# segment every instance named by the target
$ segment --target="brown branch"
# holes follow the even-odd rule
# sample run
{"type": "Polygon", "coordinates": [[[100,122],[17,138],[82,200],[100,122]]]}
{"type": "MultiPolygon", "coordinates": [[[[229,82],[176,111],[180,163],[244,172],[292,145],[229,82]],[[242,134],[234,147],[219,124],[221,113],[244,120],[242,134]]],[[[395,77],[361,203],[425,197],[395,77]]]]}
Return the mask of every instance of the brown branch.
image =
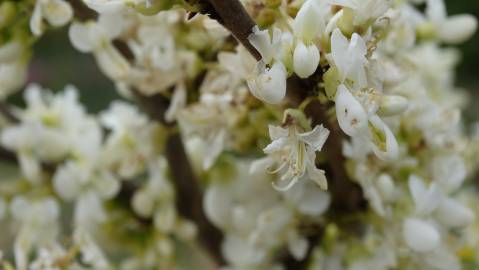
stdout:
{"type": "MultiPolygon", "coordinates": [[[[195,175],[187,156],[181,137],[179,133],[175,133],[167,139],[165,150],[165,154],[171,173],[176,193],[176,205],[180,215],[195,222],[197,226],[199,240],[203,247],[205,247],[215,263],[219,266],[225,263],[221,253],[222,233],[209,222],[203,210],[203,192],[195,175]]],[[[164,114],[169,105],[168,99],[161,94],[157,94],[152,96],[144,96],[134,90],[134,95],[142,110],[154,120],[169,125],[175,125],[164,120],[164,114]]]]}
{"type": "Polygon", "coordinates": [[[248,40],[248,36],[252,33],[252,29],[256,24],[246,11],[242,4],[237,0],[203,0],[206,2],[210,3],[214,10],[206,7],[206,12],[211,18],[215,19],[233,34],[233,35],[251,54],[257,61],[261,60],[261,56],[248,40]]]}
{"type": "Polygon", "coordinates": [[[95,11],[91,9],[81,0],[66,0],[69,2],[73,9],[74,13],[74,17],[82,21],[92,20],[97,18],[99,14],[95,11]]]}

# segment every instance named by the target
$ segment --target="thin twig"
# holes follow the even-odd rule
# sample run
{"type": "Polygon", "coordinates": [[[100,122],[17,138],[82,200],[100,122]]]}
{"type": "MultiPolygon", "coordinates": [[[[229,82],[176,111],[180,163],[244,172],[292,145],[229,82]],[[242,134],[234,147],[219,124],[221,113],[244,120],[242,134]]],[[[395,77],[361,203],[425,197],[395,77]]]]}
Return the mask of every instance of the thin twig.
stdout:
{"type": "Polygon", "coordinates": [[[246,11],[242,4],[236,0],[206,0],[213,6],[214,10],[209,12],[215,15],[210,17],[215,19],[227,29],[231,32],[234,37],[247,49],[256,60],[261,60],[261,56],[255,48],[251,44],[248,40],[248,36],[252,33],[252,29],[256,24],[246,11]]]}

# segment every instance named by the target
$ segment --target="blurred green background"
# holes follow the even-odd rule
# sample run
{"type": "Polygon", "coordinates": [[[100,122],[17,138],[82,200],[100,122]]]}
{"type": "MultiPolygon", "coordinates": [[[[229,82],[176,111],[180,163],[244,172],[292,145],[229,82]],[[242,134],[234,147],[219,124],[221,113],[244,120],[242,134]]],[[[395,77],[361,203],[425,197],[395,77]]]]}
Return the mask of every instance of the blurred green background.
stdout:
{"type": "MultiPolygon", "coordinates": [[[[65,28],[48,32],[36,45],[34,57],[30,69],[29,81],[38,83],[53,90],[59,90],[69,83],[74,85],[81,90],[80,94],[82,102],[87,105],[89,112],[97,112],[106,108],[111,100],[119,97],[115,92],[113,83],[107,79],[98,69],[92,56],[88,54],[83,54],[73,49],[68,40],[68,36],[65,28]]],[[[479,121],[479,33],[466,43],[458,46],[464,56],[457,70],[457,85],[466,89],[470,95],[470,103],[464,114],[466,121],[479,121]]],[[[479,0],[446,0],[448,14],[470,13],[479,18],[479,0]]],[[[17,102],[22,98],[16,97],[17,102]]]]}

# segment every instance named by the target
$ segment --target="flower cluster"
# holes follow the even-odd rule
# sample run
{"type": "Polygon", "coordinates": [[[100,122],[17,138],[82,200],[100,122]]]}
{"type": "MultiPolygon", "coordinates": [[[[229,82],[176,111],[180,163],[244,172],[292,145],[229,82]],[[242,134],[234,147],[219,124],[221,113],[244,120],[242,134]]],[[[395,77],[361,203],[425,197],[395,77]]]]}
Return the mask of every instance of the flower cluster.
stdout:
{"type": "Polygon", "coordinates": [[[0,225],[6,225],[1,238],[0,267],[7,269],[204,269],[255,270],[274,269],[381,270],[396,269],[471,270],[479,268],[479,232],[477,192],[471,179],[479,166],[479,127],[469,135],[460,114],[466,103],[466,95],[455,86],[454,71],[460,54],[451,46],[469,40],[478,26],[475,17],[465,14],[448,16],[443,0],[315,0],[293,1],[265,0],[82,0],[83,4],[73,0],[7,0],[0,4],[0,225]],[[25,86],[33,46],[48,30],[65,26],[71,44],[76,50],[93,56],[101,72],[112,81],[121,98],[97,114],[90,113],[80,102],[79,91],[72,85],[56,93],[33,83],[25,86]],[[21,89],[25,106],[10,102],[14,92],[21,89]]]}

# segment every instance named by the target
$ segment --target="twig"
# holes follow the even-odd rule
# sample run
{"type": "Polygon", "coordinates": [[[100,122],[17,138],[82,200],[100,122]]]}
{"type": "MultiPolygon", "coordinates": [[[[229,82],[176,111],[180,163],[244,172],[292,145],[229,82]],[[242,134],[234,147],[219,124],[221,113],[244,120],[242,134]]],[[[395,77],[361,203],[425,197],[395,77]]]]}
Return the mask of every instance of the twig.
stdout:
{"type": "Polygon", "coordinates": [[[232,34],[251,54],[257,61],[261,60],[261,56],[255,48],[251,44],[248,40],[248,36],[252,33],[252,29],[256,24],[246,11],[243,6],[239,1],[235,0],[205,0],[213,6],[214,10],[207,11],[212,18],[217,20],[221,24],[232,33],[232,34]]]}
{"type": "MultiPolygon", "coordinates": [[[[195,175],[187,156],[181,137],[179,133],[175,133],[167,139],[165,150],[165,154],[171,173],[176,193],[176,203],[178,211],[182,216],[195,222],[197,226],[200,243],[207,249],[214,262],[219,266],[224,264],[224,260],[221,254],[221,248],[222,236],[221,232],[212,225],[206,217],[202,206],[203,196],[203,192],[195,175]]],[[[163,95],[159,94],[151,96],[144,96],[134,90],[135,97],[140,106],[140,108],[154,120],[169,125],[174,125],[171,123],[167,123],[164,118],[164,114],[169,104],[167,99],[163,95]]]]}

